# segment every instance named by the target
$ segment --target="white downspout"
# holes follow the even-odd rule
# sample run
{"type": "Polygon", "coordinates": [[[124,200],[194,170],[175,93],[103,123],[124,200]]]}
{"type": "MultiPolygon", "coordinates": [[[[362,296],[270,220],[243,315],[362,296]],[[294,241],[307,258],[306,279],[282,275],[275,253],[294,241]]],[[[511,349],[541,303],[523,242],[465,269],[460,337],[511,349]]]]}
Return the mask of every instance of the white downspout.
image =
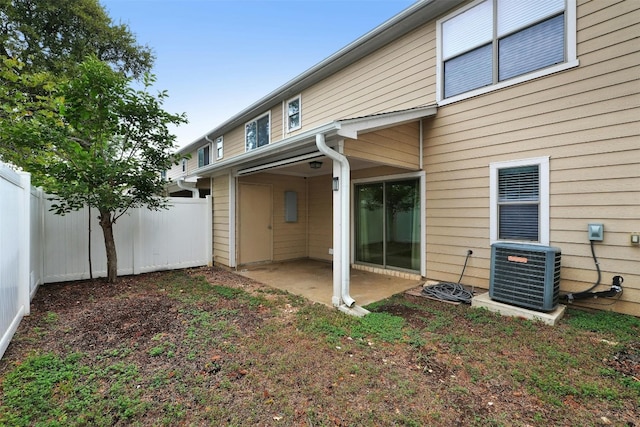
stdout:
{"type": "Polygon", "coordinates": [[[192,198],[199,198],[199,191],[195,186],[190,186],[186,185],[186,183],[183,177],[180,177],[176,182],[179,188],[184,190],[188,190],[192,192],[192,198]]]}
{"type": "Polygon", "coordinates": [[[355,301],[350,295],[350,254],[349,249],[350,229],[349,231],[350,223],[349,211],[350,201],[350,166],[347,158],[343,155],[333,150],[326,145],[325,136],[321,132],[316,135],[316,145],[319,151],[340,165],[339,187],[340,197],[340,227],[340,254],[341,260],[340,264],[341,272],[341,294],[342,302],[348,307],[354,307],[355,301]]]}

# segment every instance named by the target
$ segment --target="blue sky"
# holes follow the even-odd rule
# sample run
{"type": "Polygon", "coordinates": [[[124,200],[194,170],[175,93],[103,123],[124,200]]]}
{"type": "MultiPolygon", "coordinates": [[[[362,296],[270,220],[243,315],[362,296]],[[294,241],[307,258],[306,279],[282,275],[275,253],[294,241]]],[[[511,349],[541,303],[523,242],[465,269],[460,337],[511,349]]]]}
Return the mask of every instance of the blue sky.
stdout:
{"type": "Polygon", "coordinates": [[[135,35],[138,42],[152,48],[157,58],[153,72],[157,77],[156,90],[168,90],[169,96],[163,107],[171,113],[186,112],[189,123],[174,129],[180,146],[190,143],[243,109],[411,5],[416,0],[99,0],[113,21],[127,24],[135,35]]]}

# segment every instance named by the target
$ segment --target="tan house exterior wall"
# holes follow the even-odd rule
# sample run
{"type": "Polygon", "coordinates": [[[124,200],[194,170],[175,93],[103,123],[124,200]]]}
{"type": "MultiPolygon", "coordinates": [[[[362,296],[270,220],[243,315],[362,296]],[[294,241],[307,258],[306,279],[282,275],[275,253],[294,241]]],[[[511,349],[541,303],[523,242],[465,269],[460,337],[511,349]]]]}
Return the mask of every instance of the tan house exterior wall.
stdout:
{"type": "Polygon", "coordinates": [[[354,158],[373,161],[410,169],[418,169],[420,166],[420,131],[419,122],[412,123],[367,133],[359,136],[358,139],[346,139],[344,143],[344,154],[350,158],[354,158]]]}
{"type": "MultiPolygon", "coordinates": [[[[399,39],[301,93],[302,115],[302,128],[287,134],[283,133],[283,104],[279,103],[264,112],[271,111],[271,144],[276,143],[283,139],[338,119],[353,118],[385,112],[395,111],[435,103],[435,25],[433,22],[399,39]]],[[[225,160],[244,153],[244,124],[224,134],[225,160]]],[[[196,164],[188,163],[189,172],[193,172],[197,164],[197,152],[193,152],[196,164]]]]}
{"type": "Polygon", "coordinates": [[[273,207],[273,261],[280,261],[304,258],[308,257],[307,244],[307,180],[301,177],[262,173],[239,178],[239,183],[254,183],[272,185],[273,207]],[[285,191],[295,191],[298,196],[298,222],[285,222],[285,191]]]}
{"type": "Polygon", "coordinates": [[[315,127],[336,119],[345,119],[427,105],[435,103],[435,24],[431,22],[421,28],[406,35],[328,78],[303,92],[303,126],[315,127]]]}
{"type": "Polygon", "coordinates": [[[228,175],[213,177],[212,206],[213,204],[213,259],[214,263],[226,266],[230,266],[230,255],[229,251],[230,243],[230,191],[230,180],[228,175]]]}
{"type": "Polygon", "coordinates": [[[332,178],[329,174],[322,176],[308,178],[309,200],[308,221],[309,225],[308,236],[308,254],[309,258],[329,261],[334,258],[329,254],[329,250],[333,245],[333,209],[332,178]]]}
{"type": "MultiPolygon", "coordinates": [[[[602,285],[610,286],[613,275],[624,275],[624,293],[615,306],[616,311],[640,316],[640,247],[631,245],[629,234],[640,227],[640,126],[637,121],[640,116],[640,45],[636,36],[640,33],[640,2],[627,1],[622,3],[590,2],[578,7],[578,68],[442,107],[434,119],[424,120],[427,224],[427,271],[430,278],[444,280],[458,280],[467,248],[474,252],[465,272],[465,283],[486,287],[489,279],[490,258],[489,235],[489,162],[550,156],[550,244],[562,249],[561,290],[575,292],[589,288],[597,279],[596,268],[592,259],[587,234],[587,223],[602,222],[605,228],[604,242],[594,244],[602,273],[602,285]]],[[[611,300],[597,300],[586,304],[600,309],[611,300]]]]}
{"type": "MultiPolygon", "coordinates": [[[[344,142],[344,153],[351,158],[379,163],[389,166],[352,171],[352,179],[367,178],[419,169],[421,159],[426,180],[426,270],[428,279],[458,281],[468,248],[474,250],[464,274],[463,283],[487,289],[490,270],[489,165],[493,162],[550,156],[550,244],[562,248],[562,291],[579,291],[590,287],[597,277],[585,229],[590,222],[604,222],[605,239],[594,246],[602,269],[602,285],[609,286],[613,275],[625,276],[623,296],[612,306],[599,306],[613,301],[589,301],[585,304],[640,316],[640,246],[630,244],[630,232],[640,232],[640,47],[640,2],[633,0],[614,2],[577,0],[577,67],[452,103],[439,105],[436,116],[422,121],[423,157],[419,157],[420,122],[368,133],[344,142]]],[[[436,24],[433,20],[301,92],[302,128],[286,137],[304,132],[332,121],[435,104],[436,100],[436,24]]],[[[274,261],[304,257],[331,261],[332,232],[331,175],[303,178],[271,174],[260,174],[240,178],[247,181],[268,179],[274,186],[274,261]],[[289,186],[299,192],[299,223],[278,227],[276,218],[282,218],[283,201],[278,199],[289,186]]],[[[229,263],[229,177],[214,177],[214,262],[229,263]]],[[[224,134],[224,161],[244,153],[244,124],[224,134]]],[[[283,102],[279,102],[271,107],[271,144],[277,144],[283,137],[283,102]]],[[[198,160],[194,151],[188,172],[198,160]]]]}

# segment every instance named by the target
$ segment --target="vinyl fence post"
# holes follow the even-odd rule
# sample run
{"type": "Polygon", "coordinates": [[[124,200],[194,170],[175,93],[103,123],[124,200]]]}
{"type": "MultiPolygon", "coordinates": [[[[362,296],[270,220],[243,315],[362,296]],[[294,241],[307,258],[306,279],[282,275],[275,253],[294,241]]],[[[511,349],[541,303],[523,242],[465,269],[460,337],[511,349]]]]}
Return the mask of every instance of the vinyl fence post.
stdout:
{"type": "Polygon", "coordinates": [[[20,200],[18,224],[19,233],[18,240],[19,253],[18,264],[18,294],[19,304],[23,306],[25,315],[30,315],[30,207],[31,185],[30,173],[20,172],[21,197],[20,200]]]}
{"type": "Polygon", "coordinates": [[[131,222],[134,228],[131,232],[132,238],[132,264],[133,274],[136,275],[140,274],[141,270],[142,258],[142,237],[141,239],[143,220],[143,212],[144,207],[140,207],[135,209],[135,220],[131,222]]]}
{"type": "Polygon", "coordinates": [[[207,219],[206,248],[207,265],[212,267],[213,263],[213,218],[212,199],[212,195],[207,195],[205,208],[207,213],[206,216],[207,219]]]}

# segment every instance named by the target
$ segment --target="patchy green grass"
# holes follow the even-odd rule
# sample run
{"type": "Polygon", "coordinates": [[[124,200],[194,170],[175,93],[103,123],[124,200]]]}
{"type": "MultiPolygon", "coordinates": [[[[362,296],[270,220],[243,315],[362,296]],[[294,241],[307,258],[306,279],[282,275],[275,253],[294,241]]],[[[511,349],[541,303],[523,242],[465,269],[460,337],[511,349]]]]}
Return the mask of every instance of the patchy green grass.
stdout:
{"type": "Polygon", "coordinates": [[[122,363],[95,365],[90,367],[83,363],[85,356],[77,353],[62,358],[51,353],[30,355],[5,377],[2,384],[4,392],[0,414],[0,425],[15,426],[48,425],[72,426],[89,425],[111,425],[131,419],[142,414],[147,406],[140,398],[141,392],[135,386],[140,380],[136,366],[122,363]]]}
{"type": "Polygon", "coordinates": [[[517,318],[504,318],[489,311],[401,295],[370,305],[371,314],[359,319],[223,271],[204,269],[149,274],[124,280],[114,288],[104,288],[100,282],[55,285],[48,289],[48,298],[36,296],[32,315],[25,319],[0,365],[0,426],[173,425],[412,426],[556,426],[637,425],[640,401],[640,388],[632,370],[640,356],[640,319],[606,312],[591,313],[571,310],[556,328],[517,318]]]}

